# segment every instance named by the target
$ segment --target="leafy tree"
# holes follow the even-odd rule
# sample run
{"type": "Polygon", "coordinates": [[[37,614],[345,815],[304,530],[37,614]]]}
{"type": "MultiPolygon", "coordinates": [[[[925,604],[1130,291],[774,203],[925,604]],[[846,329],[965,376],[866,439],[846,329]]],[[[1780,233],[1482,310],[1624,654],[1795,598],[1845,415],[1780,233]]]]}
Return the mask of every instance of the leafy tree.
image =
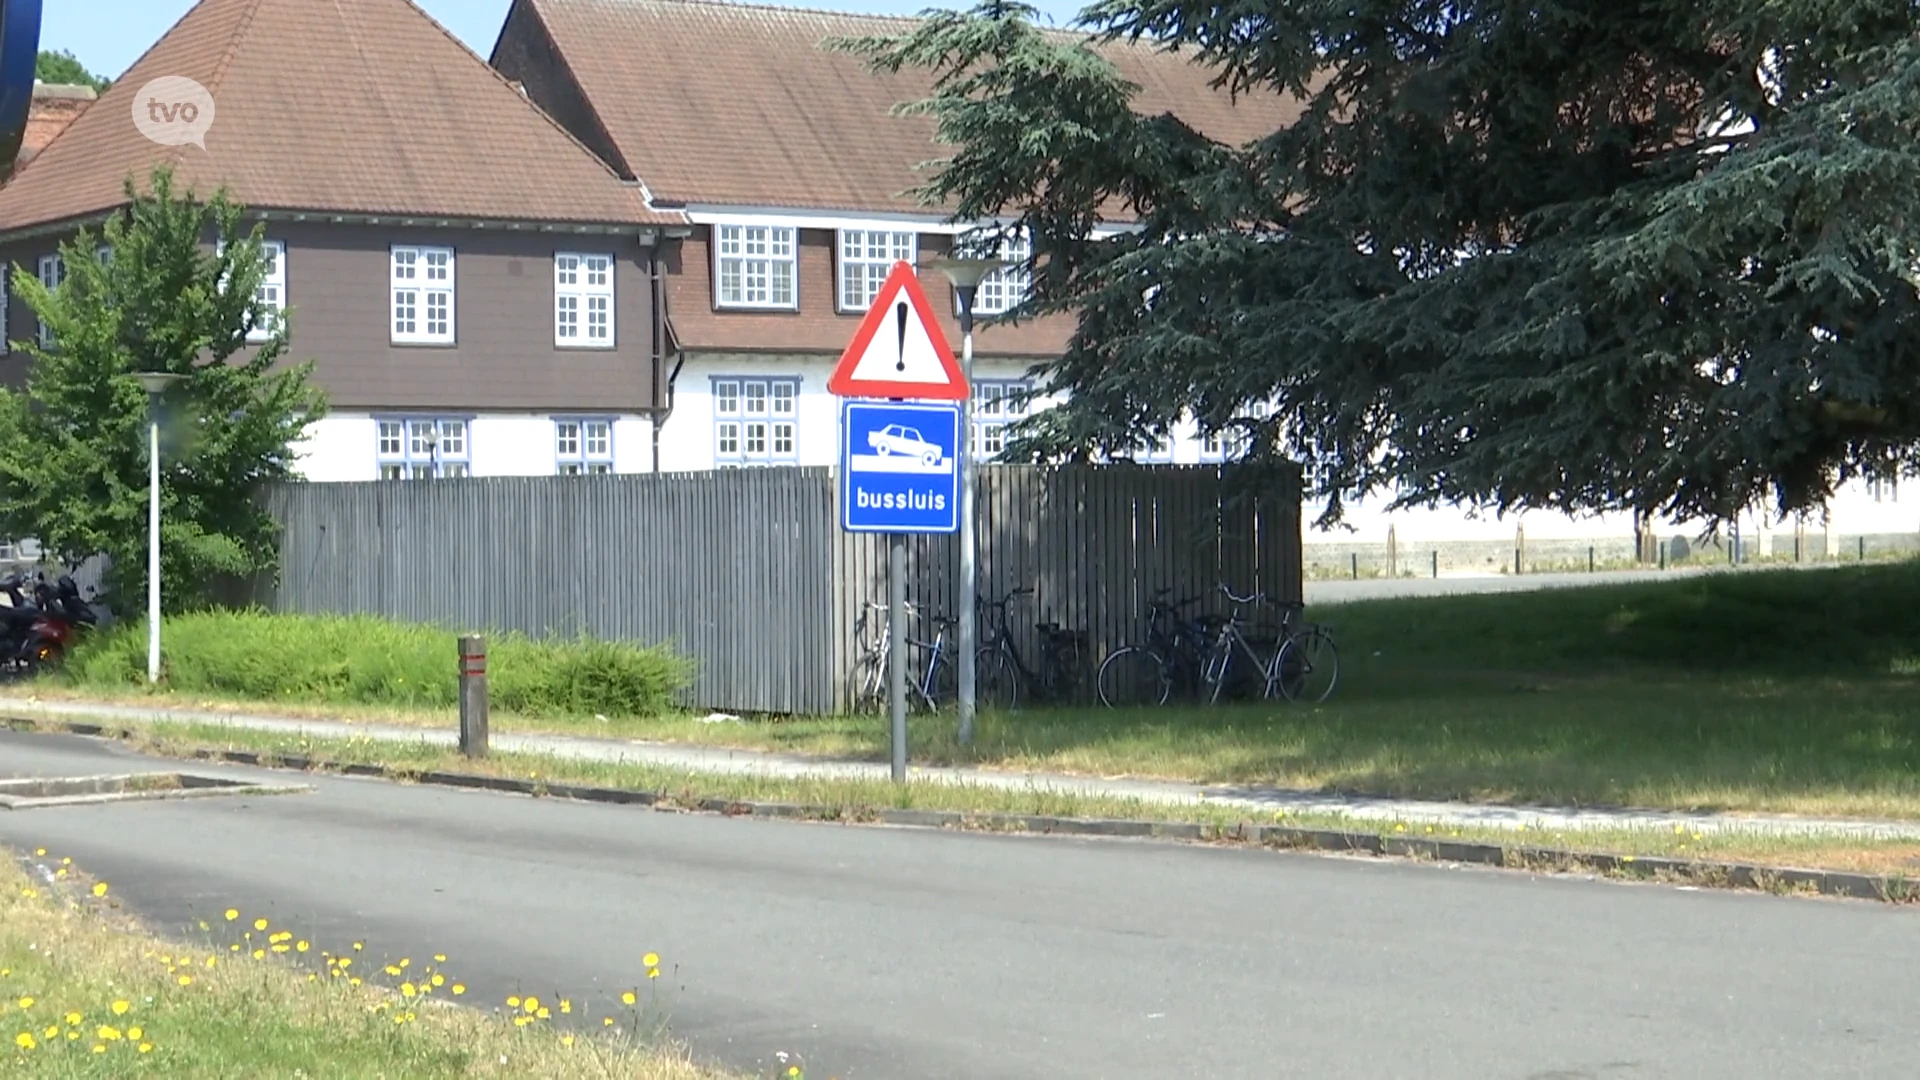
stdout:
{"type": "MultiPolygon", "coordinates": [[[[0,534],[37,537],[47,551],[75,561],[100,552],[111,559],[107,585],[115,598],[142,597],[146,587],[149,400],[132,373],[158,370],[183,376],[161,399],[163,595],[171,611],[205,604],[217,574],[244,575],[272,566],[275,536],[272,520],[254,501],[259,484],[292,475],[292,445],[324,411],[321,395],[307,382],[312,363],[281,365],[288,343],[283,319],[257,348],[247,342],[249,328],[265,317],[254,295],[266,271],[258,228],[242,232],[242,210],[220,191],[207,201],[176,190],[169,169],[156,169],[145,194],[127,180],[128,209],[61,246],[65,280],[51,290],[24,268],[14,269],[11,286],[51,332],[51,348],[32,340],[12,343],[33,361],[23,390],[0,391],[0,534]]],[[[116,600],[123,612],[137,601],[116,600]]]]}
{"type": "Polygon", "coordinates": [[[103,94],[111,84],[110,80],[90,73],[80,61],[69,51],[63,50],[55,51],[41,50],[38,55],[36,65],[36,79],[45,83],[87,86],[103,94]]]}
{"type": "Polygon", "coordinates": [[[1188,412],[1217,429],[1259,402],[1276,406],[1253,430],[1251,460],[1300,459],[1336,519],[1342,497],[1393,488],[1402,504],[1463,500],[1510,509],[1628,510],[1686,520],[1720,521],[1763,499],[1782,512],[1814,508],[1844,479],[1912,473],[1920,464],[1920,305],[1914,275],[1920,206],[1920,8],[1900,0],[1629,0],[1619,3],[1385,0],[1104,0],[1084,10],[1075,35],[1038,30],[1025,4],[991,0],[967,12],[934,12],[905,34],[830,42],[882,71],[925,70],[933,90],[904,110],[932,116],[952,151],[920,191],[970,221],[1010,214],[1033,234],[1035,299],[1014,315],[1075,312],[1079,331],[1045,378],[1071,402],[1033,418],[1014,450],[1051,458],[1129,446],[1188,412]],[[1220,86],[1275,115],[1274,131],[1243,145],[1222,144],[1171,115],[1145,115],[1100,46],[1119,41],[1172,49],[1216,72],[1220,86]],[[1100,215],[1138,218],[1140,231],[1094,242],[1088,229],[1100,215]]]}

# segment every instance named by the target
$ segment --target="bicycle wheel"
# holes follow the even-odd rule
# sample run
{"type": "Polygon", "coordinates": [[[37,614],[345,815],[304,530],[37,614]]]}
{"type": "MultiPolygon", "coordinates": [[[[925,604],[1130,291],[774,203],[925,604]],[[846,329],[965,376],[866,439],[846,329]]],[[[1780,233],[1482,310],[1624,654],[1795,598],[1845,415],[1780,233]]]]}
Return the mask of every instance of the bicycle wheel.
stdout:
{"type": "Polygon", "coordinates": [[[976,702],[980,707],[1011,711],[1018,707],[1020,692],[1019,678],[1011,656],[1002,648],[990,646],[981,649],[976,656],[976,702]]]}
{"type": "Polygon", "coordinates": [[[1096,678],[1097,690],[1101,702],[1110,708],[1119,708],[1167,704],[1172,688],[1165,662],[1151,649],[1130,645],[1116,651],[1103,660],[1096,678]]]}
{"type": "Polygon", "coordinates": [[[910,712],[917,710],[935,712],[954,705],[957,700],[957,666],[951,651],[944,649],[933,659],[930,673],[924,666],[918,673],[909,673],[910,681],[917,678],[924,679],[919,688],[908,686],[908,706],[910,712]]]}
{"type": "Polygon", "coordinates": [[[881,711],[885,701],[885,673],[880,654],[868,653],[856,659],[847,676],[847,699],[850,712],[857,714],[869,714],[881,711]]]}
{"type": "Polygon", "coordinates": [[[1330,635],[1318,628],[1310,628],[1291,635],[1275,659],[1276,677],[1269,684],[1277,683],[1281,694],[1289,701],[1323,702],[1331,695],[1337,682],[1339,667],[1337,649],[1330,635]]]}

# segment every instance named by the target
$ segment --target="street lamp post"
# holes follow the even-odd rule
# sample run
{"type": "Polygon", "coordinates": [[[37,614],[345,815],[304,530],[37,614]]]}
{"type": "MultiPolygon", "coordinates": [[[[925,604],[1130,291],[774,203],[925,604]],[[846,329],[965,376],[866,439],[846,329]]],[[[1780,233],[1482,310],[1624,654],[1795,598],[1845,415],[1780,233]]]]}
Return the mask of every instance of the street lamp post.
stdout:
{"type": "Polygon", "coordinates": [[[976,618],[977,571],[974,504],[976,489],[972,422],[973,346],[973,309],[979,284],[989,275],[1007,264],[1001,259],[937,257],[928,264],[946,275],[955,287],[959,303],[958,315],[962,337],[962,372],[968,386],[968,396],[962,400],[961,429],[959,540],[961,551],[959,594],[959,664],[957,693],[958,741],[964,746],[972,743],[976,703],[978,630],[976,618]]]}
{"type": "Polygon", "coordinates": [[[149,640],[148,645],[148,678],[150,683],[158,683],[160,668],[160,526],[159,399],[166,389],[185,376],[162,372],[140,372],[135,376],[149,397],[149,506],[148,605],[149,640]]]}

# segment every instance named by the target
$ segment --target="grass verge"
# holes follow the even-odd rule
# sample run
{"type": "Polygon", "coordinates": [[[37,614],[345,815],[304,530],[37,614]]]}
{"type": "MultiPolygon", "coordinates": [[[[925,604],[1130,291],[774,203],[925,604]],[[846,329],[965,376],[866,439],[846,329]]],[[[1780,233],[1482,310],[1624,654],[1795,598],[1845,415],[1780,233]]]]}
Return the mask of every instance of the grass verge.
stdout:
{"type": "MultiPolygon", "coordinates": [[[[0,860],[0,1058],[23,1075],[42,1077],[402,1076],[407,1077],[637,1077],[646,1080],[718,1080],[676,1051],[639,1049],[607,1034],[566,1030],[547,1022],[517,1024],[471,1009],[444,1005],[451,983],[427,970],[405,996],[335,972],[334,960],[309,973],[266,953],[157,940],[93,894],[108,887],[76,888],[77,878],[51,882],[29,879],[12,859],[0,860]]],[[[308,953],[309,943],[287,944],[274,932],[274,952],[308,953]]]]}
{"type": "MultiPolygon", "coordinates": [[[[267,760],[292,758],[334,766],[380,766],[401,780],[436,772],[503,777],[546,785],[578,785],[654,794],[661,809],[696,809],[709,800],[787,804],[804,809],[799,817],[856,824],[875,820],[879,810],[954,811],[968,815],[1190,823],[1207,828],[1211,837],[1225,838],[1235,827],[1255,823],[1371,835],[1384,839],[1429,839],[1551,849],[1576,855],[1604,855],[1729,862],[1882,875],[1920,875],[1920,842],[1660,828],[1554,830],[1440,826],[1420,822],[1361,819],[1339,814],[1262,813],[1235,806],[1181,804],[1035,788],[1017,789],[921,781],[902,784],[854,779],[795,779],[695,772],[642,765],[589,762],[540,755],[498,754],[476,762],[431,744],[365,739],[318,739],[200,725],[152,724],[131,728],[122,735],[149,752],[177,757],[237,750],[265,755],[267,760]]],[[[975,828],[998,827],[982,820],[975,828]]]]}
{"type": "MultiPolygon", "coordinates": [[[[1126,710],[1038,709],[980,716],[974,744],[958,745],[951,715],[912,718],[909,749],[915,762],[1496,803],[1520,802],[1903,819],[1920,819],[1920,629],[1920,561],[1825,570],[1780,570],[1542,592],[1369,601],[1317,610],[1341,642],[1343,670],[1337,698],[1323,706],[1253,705],[1126,710]]],[[[888,751],[883,717],[832,717],[709,723],[685,714],[518,714],[496,695],[495,729],[688,743],[880,761],[888,751]]],[[[339,708],[290,695],[260,698],[205,693],[146,696],[115,683],[118,700],[445,727],[455,725],[454,709],[390,701],[339,708]]]]}

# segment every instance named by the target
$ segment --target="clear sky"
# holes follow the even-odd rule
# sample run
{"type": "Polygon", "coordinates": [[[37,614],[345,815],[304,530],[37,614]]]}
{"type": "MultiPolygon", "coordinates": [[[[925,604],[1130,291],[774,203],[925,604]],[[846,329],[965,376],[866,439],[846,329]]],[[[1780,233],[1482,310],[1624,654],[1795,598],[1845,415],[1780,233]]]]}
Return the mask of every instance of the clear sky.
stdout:
{"type": "MultiPolygon", "coordinates": [[[[42,48],[71,51],[93,73],[116,79],[193,5],[193,0],[47,0],[43,17],[42,48]]],[[[482,57],[489,56],[511,0],[416,0],[424,8],[482,57]]],[[[791,5],[868,13],[913,14],[929,7],[971,7],[971,0],[807,0],[791,5]]],[[[1055,20],[1064,24],[1084,5],[1076,0],[1029,0],[1055,20]]]]}

